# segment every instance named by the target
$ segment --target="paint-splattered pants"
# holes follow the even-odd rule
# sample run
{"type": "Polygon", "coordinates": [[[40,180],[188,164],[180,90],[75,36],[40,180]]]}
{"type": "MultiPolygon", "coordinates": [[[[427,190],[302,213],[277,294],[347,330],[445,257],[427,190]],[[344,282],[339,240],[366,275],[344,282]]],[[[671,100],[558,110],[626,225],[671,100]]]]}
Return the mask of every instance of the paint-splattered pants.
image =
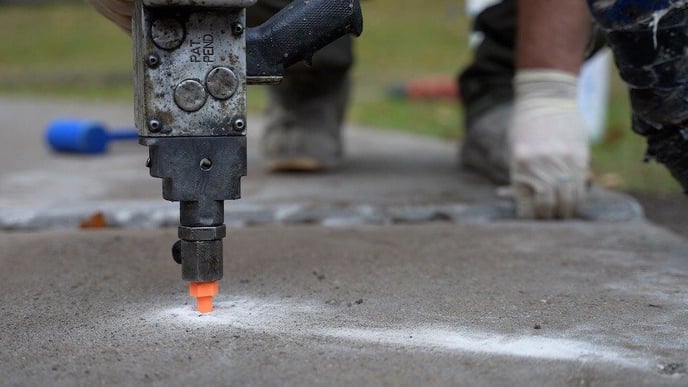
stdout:
{"type": "Polygon", "coordinates": [[[648,144],[647,156],[664,164],[688,194],[688,0],[587,0],[593,15],[606,34],[608,43],[612,49],[621,76],[628,85],[633,113],[633,130],[647,138],[648,144]]]}

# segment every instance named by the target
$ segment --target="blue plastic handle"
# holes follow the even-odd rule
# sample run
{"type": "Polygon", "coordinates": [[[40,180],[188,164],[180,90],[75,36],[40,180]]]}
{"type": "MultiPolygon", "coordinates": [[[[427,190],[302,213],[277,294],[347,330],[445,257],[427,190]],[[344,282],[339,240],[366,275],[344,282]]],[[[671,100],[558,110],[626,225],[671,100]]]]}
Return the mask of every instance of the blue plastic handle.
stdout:
{"type": "Polygon", "coordinates": [[[58,152],[89,154],[100,154],[106,152],[109,141],[114,140],[136,139],[138,135],[134,129],[130,129],[108,132],[102,123],[95,121],[91,121],[75,119],[58,119],[50,123],[47,128],[45,134],[45,138],[51,149],[58,152]]]}

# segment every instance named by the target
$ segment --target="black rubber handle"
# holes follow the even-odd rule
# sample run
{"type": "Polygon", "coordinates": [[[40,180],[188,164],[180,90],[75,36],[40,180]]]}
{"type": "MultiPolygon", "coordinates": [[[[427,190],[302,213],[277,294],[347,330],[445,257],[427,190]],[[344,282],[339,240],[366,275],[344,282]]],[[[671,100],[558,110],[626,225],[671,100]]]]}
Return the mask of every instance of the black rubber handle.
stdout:
{"type": "Polygon", "coordinates": [[[359,0],[295,0],[266,22],[256,27],[247,29],[246,41],[247,49],[247,76],[276,76],[283,75],[284,68],[303,60],[309,60],[316,51],[348,33],[358,36],[362,33],[363,25],[362,14],[359,0]]]}

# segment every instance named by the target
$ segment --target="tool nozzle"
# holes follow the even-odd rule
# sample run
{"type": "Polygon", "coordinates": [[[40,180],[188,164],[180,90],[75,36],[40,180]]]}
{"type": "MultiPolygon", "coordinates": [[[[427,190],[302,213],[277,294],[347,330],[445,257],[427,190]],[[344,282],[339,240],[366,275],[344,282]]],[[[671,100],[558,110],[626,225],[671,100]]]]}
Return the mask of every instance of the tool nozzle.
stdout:
{"type": "Polygon", "coordinates": [[[217,281],[213,281],[209,282],[189,282],[189,294],[197,299],[197,308],[200,313],[208,313],[213,311],[213,297],[219,293],[219,285],[217,281]]]}

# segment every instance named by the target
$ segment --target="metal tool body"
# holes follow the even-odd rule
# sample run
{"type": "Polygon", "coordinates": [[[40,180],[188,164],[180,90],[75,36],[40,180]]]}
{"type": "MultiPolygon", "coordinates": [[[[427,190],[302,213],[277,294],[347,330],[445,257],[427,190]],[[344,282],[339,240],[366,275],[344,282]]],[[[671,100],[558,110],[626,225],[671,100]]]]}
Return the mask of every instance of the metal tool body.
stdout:
{"type": "Polygon", "coordinates": [[[245,11],[257,0],[136,0],[133,24],[135,81],[135,117],[140,143],[149,147],[149,165],[151,176],[163,178],[163,197],[167,200],[180,202],[179,240],[172,249],[175,260],[182,265],[182,279],[192,282],[208,282],[220,280],[223,275],[222,239],[227,235],[224,223],[224,200],[240,199],[240,180],[247,173],[246,142],[246,88],[249,83],[262,84],[279,82],[287,66],[311,57],[314,52],[347,33],[361,34],[362,18],[358,0],[297,0],[262,25],[251,29],[245,29],[245,11]]]}

